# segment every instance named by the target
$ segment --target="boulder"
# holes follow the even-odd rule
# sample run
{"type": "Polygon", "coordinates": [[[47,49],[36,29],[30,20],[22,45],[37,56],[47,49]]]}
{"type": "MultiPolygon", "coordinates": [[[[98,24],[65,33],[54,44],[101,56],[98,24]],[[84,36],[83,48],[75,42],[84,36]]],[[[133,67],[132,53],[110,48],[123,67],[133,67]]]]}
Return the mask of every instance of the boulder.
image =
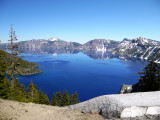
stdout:
{"type": "Polygon", "coordinates": [[[107,95],[101,96],[79,103],[79,104],[67,106],[68,108],[73,109],[80,110],[85,113],[98,113],[102,115],[106,118],[118,118],[127,116],[125,117],[143,116],[147,111],[147,115],[152,114],[158,113],[159,115],[159,111],[160,109],[157,107],[160,107],[160,91],[155,91],[157,92],[145,92],[133,93],[123,94],[107,95]],[[151,107],[154,106],[158,106],[154,108],[151,107]]]}
{"type": "Polygon", "coordinates": [[[146,113],[147,107],[139,107],[133,106],[135,107],[129,107],[124,109],[121,114],[121,118],[125,118],[136,117],[144,116],[146,113]]]}

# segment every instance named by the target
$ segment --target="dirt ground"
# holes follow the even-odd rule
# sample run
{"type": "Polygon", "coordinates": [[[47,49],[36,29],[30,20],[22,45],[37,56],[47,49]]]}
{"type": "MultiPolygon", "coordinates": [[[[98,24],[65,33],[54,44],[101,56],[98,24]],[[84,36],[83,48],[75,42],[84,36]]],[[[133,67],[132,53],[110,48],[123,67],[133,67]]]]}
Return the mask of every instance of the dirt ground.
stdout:
{"type": "Polygon", "coordinates": [[[67,108],[63,107],[59,107],[46,105],[43,105],[31,103],[25,103],[12,101],[0,99],[0,120],[103,120],[105,119],[101,116],[97,114],[85,114],[80,111],[76,110],[71,110],[67,108]]]}

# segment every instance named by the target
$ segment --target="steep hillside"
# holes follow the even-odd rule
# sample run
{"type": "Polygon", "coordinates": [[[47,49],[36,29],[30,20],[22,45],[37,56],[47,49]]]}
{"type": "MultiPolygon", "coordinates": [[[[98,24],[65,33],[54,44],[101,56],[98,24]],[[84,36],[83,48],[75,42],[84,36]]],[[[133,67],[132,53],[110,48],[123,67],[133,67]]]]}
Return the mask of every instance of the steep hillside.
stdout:
{"type": "MultiPolygon", "coordinates": [[[[17,56],[18,60],[17,62],[20,64],[16,67],[16,70],[17,74],[24,75],[34,74],[42,72],[41,70],[37,69],[38,66],[40,66],[36,63],[30,62],[23,60],[21,60],[23,59],[18,57],[17,56]]],[[[5,56],[5,58],[3,58],[6,62],[8,66],[10,65],[10,61],[11,57],[10,53],[8,53],[0,49],[1,54],[4,54],[5,56]]],[[[7,72],[9,75],[10,71],[10,70],[8,70],[7,72]]],[[[2,59],[1,57],[0,59],[2,59]]]]}

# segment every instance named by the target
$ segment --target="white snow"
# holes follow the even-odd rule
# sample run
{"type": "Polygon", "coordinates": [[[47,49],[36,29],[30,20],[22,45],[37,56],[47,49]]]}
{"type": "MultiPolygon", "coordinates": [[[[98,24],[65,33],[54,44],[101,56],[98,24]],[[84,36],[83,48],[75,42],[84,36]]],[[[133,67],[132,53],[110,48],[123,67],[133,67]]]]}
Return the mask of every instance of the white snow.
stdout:
{"type": "Polygon", "coordinates": [[[149,53],[147,57],[145,57],[145,59],[149,59],[148,58],[154,50],[156,47],[152,49],[149,53]]]}
{"type": "Polygon", "coordinates": [[[96,47],[97,51],[99,51],[106,52],[106,47],[105,49],[104,44],[102,44],[102,48],[96,47]]]}
{"type": "Polygon", "coordinates": [[[134,107],[129,107],[124,109],[121,114],[121,118],[127,118],[139,116],[143,116],[146,112],[147,108],[145,107],[138,107],[132,106],[134,107]]]}
{"type": "Polygon", "coordinates": [[[56,56],[57,56],[57,53],[54,53],[51,55],[56,56]]]}
{"type": "Polygon", "coordinates": [[[59,39],[60,38],[53,37],[48,40],[50,41],[58,41],[59,39]]]}
{"type": "Polygon", "coordinates": [[[152,107],[148,107],[146,114],[155,115],[156,114],[160,114],[160,107],[154,106],[152,107]]]}
{"type": "Polygon", "coordinates": [[[128,107],[123,110],[121,114],[121,118],[125,118],[136,117],[137,116],[138,117],[146,115],[156,115],[160,114],[160,107],[156,106],[148,107],[139,106],[141,107],[132,106],[134,107],[128,107]]]}

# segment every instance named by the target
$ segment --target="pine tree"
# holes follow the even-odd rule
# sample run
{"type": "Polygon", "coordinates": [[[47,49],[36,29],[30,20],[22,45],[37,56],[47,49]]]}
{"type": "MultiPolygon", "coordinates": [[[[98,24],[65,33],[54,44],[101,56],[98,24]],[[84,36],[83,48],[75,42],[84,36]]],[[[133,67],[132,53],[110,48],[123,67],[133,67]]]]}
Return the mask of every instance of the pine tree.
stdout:
{"type": "Polygon", "coordinates": [[[56,95],[57,94],[53,93],[51,101],[51,105],[56,106],[58,105],[58,101],[57,100],[56,95]]]}
{"type": "Polygon", "coordinates": [[[14,83],[14,87],[12,88],[14,93],[14,100],[19,101],[21,100],[21,86],[17,78],[16,80],[15,78],[14,83]]]}
{"type": "Polygon", "coordinates": [[[21,94],[21,98],[20,102],[26,102],[26,96],[25,85],[23,84],[21,84],[21,91],[20,96],[21,94]]]}
{"type": "Polygon", "coordinates": [[[43,104],[43,92],[40,90],[38,94],[38,102],[39,104],[43,104]]]}
{"type": "Polygon", "coordinates": [[[6,70],[7,66],[5,60],[4,59],[5,55],[3,51],[1,49],[0,51],[0,98],[4,98],[5,99],[9,98],[10,88],[10,83],[8,79],[6,78],[5,73],[6,75],[6,70]]]}
{"type": "Polygon", "coordinates": [[[62,103],[61,99],[62,101],[62,96],[61,91],[57,92],[56,93],[56,98],[58,103],[56,104],[59,106],[61,106],[61,101],[62,103]]]}
{"type": "Polygon", "coordinates": [[[70,103],[71,105],[76,104],[80,102],[78,97],[78,93],[76,92],[70,96],[70,103]]]}
{"type": "Polygon", "coordinates": [[[47,94],[43,94],[45,93],[40,90],[38,94],[38,101],[39,99],[38,103],[41,104],[48,104],[46,105],[50,104],[49,99],[47,94]]]}
{"type": "Polygon", "coordinates": [[[140,91],[153,91],[160,90],[160,64],[156,63],[154,59],[152,58],[150,58],[149,62],[142,71],[144,72],[139,72],[140,77],[139,82],[140,91]]]}
{"type": "Polygon", "coordinates": [[[23,90],[24,86],[21,86],[18,80],[19,79],[13,79],[12,81],[13,85],[14,86],[10,87],[10,83],[8,79],[7,79],[5,75],[8,67],[6,62],[5,61],[5,56],[6,58],[5,54],[6,55],[4,51],[0,50],[0,95],[2,98],[14,100],[19,101],[25,101],[25,92],[24,88],[23,90]]]}
{"type": "Polygon", "coordinates": [[[9,99],[17,101],[21,101],[25,102],[26,100],[25,89],[24,85],[22,85],[20,84],[18,79],[14,79],[13,82],[14,87],[13,85],[10,89],[11,90],[10,93],[9,99]]]}
{"type": "Polygon", "coordinates": [[[11,72],[7,72],[10,74],[11,78],[11,87],[15,86],[14,85],[14,81],[15,77],[14,79],[15,75],[16,67],[18,65],[17,61],[18,61],[16,56],[19,54],[18,48],[18,44],[17,43],[13,43],[13,41],[17,41],[18,40],[15,34],[15,31],[13,31],[13,27],[12,26],[13,26],[11,23],[11,26],[10,37],[9,35],[10,39],[9,41],[11,42],[10,46],[11,45],[9,48],[11,51],[10,66],[8,67],[10,71],[11,72]]]}
{"type": "Polygon", "coordinates": [[[8,79],[0,79],[0,98],[8,99],[10,94],[10,83],[8,79]]]}
{"type": "Polygon", "coordinates": [[[49,99],[47,94],[48,93],[44,94],[44,104],[49,105],[50,104],[49,99]]]}
{"type": "Polygon", "coordinates": [[[33,102],[35,103],[38,103],[39,101],[38,93],[38,89],[36,85],[34,85],[34,95],[35,93],[34,98],[33,102]]]}
{"type": "Polygon", "coordinates": [[[27,89],[28,91],[28,101],[31,102],[38,103],[38,90],[37,90],[35,85],[34,85],[32,81],[31,81],[27,89]]]}
{"type": "Polygon", "coordinates": [[[70,104],[70,97],[67,90],[65,88],[64,93],[62,97],[62,99],[61,106],[65,106],[70,104]]]}

